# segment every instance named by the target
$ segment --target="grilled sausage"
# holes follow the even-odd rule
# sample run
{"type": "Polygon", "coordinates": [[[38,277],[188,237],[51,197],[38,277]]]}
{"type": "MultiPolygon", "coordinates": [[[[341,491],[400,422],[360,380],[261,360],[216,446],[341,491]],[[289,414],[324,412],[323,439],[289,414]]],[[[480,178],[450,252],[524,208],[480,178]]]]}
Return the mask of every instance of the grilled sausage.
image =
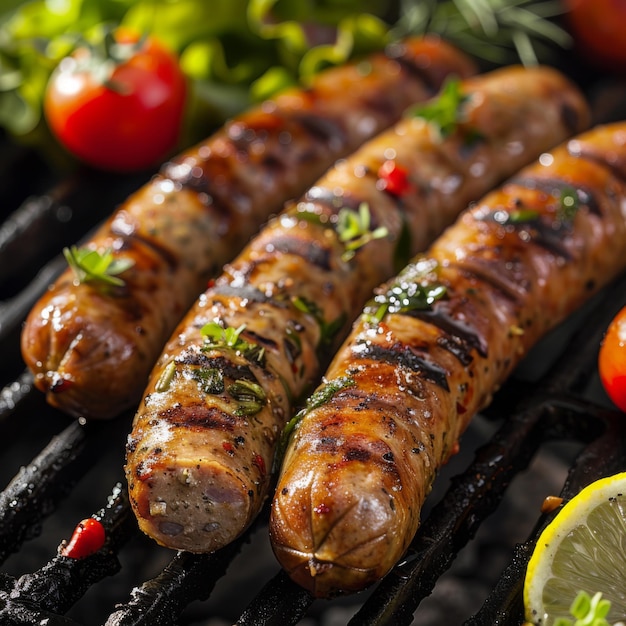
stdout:
{"type": "Polygon", "coordinates": [[[396,272],[395,262],[421,250],[473,199],[571,133],[587,124],[588,111],[579,91],[554,69],[513,67],[465,81],[455,93],[450,82],[442,95],[415,116],[409,116],[330,170],[298,201],[293,202],[261,231],[204,294],[177,328],[153,371],[128,442],[126,470],[131,502],[141,528],[163,546],[195,552],[212,552],[238,536],[255,517],[268,493],[275,444],[300,395],[312,388],[322,370],[325,351],[336,347],[376,285],[396,272]],[[423,116],[454,96],[459,97],[457,126],[441,140],[423,116]],[[396,177],[379,177],[392,161],[396,177]]]}
{"type": "Polygon", "coordinates": [[[539,338],[626,268],[626,123],[596,128],[549,153],[484,198],[448,229],[424,255],[418,256],[398,276],[379,287],[332,362],[307,409],[303,409],[285,457],[271,509],[270,532],[274,553],[292,578],[320,598],[363,589],[383,577],[402,556],[418,527],[421,508],[438,470],[458,446],[458,440],[474,414],[487,405],[495,391],[539,338]]]}
{"type": "Polygon", "coordinates": [[[22,356],[49,402],[72,415],[109,419],[139,401],[149,373],[176,324],[206,286],[207,280],[240,250],[264,221],[311,185],[335,160],[353,151],[367,139],[396,122],[408,105],[434,95],[448,74],[466,76],[473,73],[473,64],[461,53],[435,38],[418,38],[390,48],[363,61],[328,70],[317,77],[308,89],[288,91],[231,121],[209,139],[165,165],[157,177],[122,204],[86,245],[92,249],[112,251],[115,259],[130,260],[135,264],[123,274],[124,287],[105,288],[94,282],[78,284],[69,268],[32,309],[22,332],[22,356]]]}

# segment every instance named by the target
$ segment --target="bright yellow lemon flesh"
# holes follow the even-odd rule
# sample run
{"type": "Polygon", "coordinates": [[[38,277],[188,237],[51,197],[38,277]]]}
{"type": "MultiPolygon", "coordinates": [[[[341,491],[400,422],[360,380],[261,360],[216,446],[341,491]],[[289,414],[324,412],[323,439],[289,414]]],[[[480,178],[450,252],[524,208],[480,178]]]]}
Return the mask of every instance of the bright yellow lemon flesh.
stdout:
{"type": "Polygon", "coordinates": [[[528,565],[524,588],[524,602],[526,619],[536,625],[551,626],[557,618],[571,618],[570,606],[581,590],[593,595],[600,591],[603,597],[611,602],[611,610],[607,618],[610,624],[626,619],[626,472],[595,481],[566,503],[554,519],[544,530],[540,536],[528,565]]]}

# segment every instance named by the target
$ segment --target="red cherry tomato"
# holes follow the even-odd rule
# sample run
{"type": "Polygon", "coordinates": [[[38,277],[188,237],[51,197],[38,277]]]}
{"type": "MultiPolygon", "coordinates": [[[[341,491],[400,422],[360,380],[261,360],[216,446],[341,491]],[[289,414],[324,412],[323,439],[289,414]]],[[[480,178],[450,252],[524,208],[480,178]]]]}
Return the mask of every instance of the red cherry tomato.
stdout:
{"type": "Polygon", "coordinates": [[[601,70],[626,74],[626,37],[624,37],[624,26],[626,22],[626,3],[622,0],[565,0],[565,6],[569,25],[576,42],[578,51],[582,58],[601,70]]]}
{"type": "Polygon", "coordinates": [[[600,348],[598,360],[599,373],[602,384],[608,395],[617,407],[626,412],[626,306],[614,318],[607,329],[600,348]]]}
{"type": "Polygon", "coordinates": [[[105,531],[100,521],[94,518],[88,518],[83,520],[77,525],[69,542],[61,550],[61,555],[67,557],[77,559],[84,558],[100,550],[104,544],[105,540],[105,531]]]}
{"type": "Polygon", "coordinates": [[[50,78],[44,98],[44,114],[51,131],[67,150],[83,161],[97,168],[115,171],[141,170],[155,164],[176,146],[181,130],[186,94],[186,79],[175,56],[151,36],[141,40],[136,36],[120,30],[115,35],[116,46],[111,47],[109,56],[105,59],[97,57],[94,51],[86,47],[80,47],[69,57],[62,60],[50,78]]]}

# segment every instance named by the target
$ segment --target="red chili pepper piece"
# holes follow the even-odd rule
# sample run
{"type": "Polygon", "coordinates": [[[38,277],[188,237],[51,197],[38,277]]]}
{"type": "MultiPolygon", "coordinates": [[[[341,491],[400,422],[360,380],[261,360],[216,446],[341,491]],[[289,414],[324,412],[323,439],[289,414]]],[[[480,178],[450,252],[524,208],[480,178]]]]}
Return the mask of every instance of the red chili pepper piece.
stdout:
{"type": "Polygon", "coordinates": [[[252,460],[252,462],[259,470],[261,474],[261,476],[265,476],[266,472],[266,468],[264,460],[262,456],[258,454],[255,454],[252,460]]]}
{"type": "Polygon", "coordinates": [[[104,544],[105,540],[105,531],[101,522],[93,518],[88,518],[81,521],[76,527],[69,542],[62,549],[60,553],[63,556],[76,559],[84,558],[100,550],[104,544]]]}
{"type": "Polygon", "coordinates": [[[408,192],[412,187],[408,177],[408,171],[393,160],[387,160],[380,166],[378,173],[379,180],[383,189],[389,193],[396,196],[400,196],[408,192]]]}

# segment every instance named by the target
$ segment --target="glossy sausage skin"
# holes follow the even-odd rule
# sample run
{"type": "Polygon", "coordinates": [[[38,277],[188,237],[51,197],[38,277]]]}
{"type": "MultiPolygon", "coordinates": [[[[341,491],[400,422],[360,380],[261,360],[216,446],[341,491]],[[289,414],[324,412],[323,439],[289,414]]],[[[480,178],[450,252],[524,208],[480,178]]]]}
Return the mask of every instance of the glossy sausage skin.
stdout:
{"type": "Polygon", "coordinates": [[[317,393],[330,390],[321,404],[304,413],[289,444],[272,504],[270,530],[273,548],[282,565],[294,580],[320,598],[359,590],[379,580],[401,558],[418,528],[421,508],[439,468],[458,447],[459,438],[475,413],[485,406],[532,345],[626,267],[626,123],[594,129],[553,151],[477,203],[443,234],[423,256],[417,256],[399,276],[380,286],[333,360],[317,393]],[[415,294],[443,285],[445,294],[428,305],[415,294]],[[414,300],[404,307],[392,293],[411,293],[414,300]]]}
{"type": "Polygon", "coordinates": [[[588,109],[579,91],[560,74],[549,68],[524,69],[516,66],[467,80],[460,87],[465,98],[456,130],[442,141],[423,117],[408,116],[327,172],[300,200],[291,204],[262,230],[204,294],[177,328],[153,371],[128,442],[126,471],[132,505],[142,530],[166,547],[197,552],[213,552],[239,535],[255,517],[267,496],[276,442],[302,394],[313,387],[322,372],[325,352],[337,347],[375,286],[396,272],[416,251],[424,249],[471,201],[588,122],[588,109]],[[371,221],[368,234],[384,228],[384,236],[362,241],[352,255],[339,236],[341,215],[357,215],[361,207],[367,207],[371,221]],[[212,322],[239,334],[245,346],[208,346],[201,327],[212,322]],[[388,191],[377,174],[390,158],[408,177],[400,196],[388,191]]]}
{"type": "Polygon", "coordinates": [[[105,290],[91,284],[76,284],[71,270],[66,271],[31,310],[22,333],[22,356],[33,373],[36,386],[44,392],[49,402],[76,417],[110,418],[138,402],[150,371],[174,327],[215,274],[233,257],[267,218],[282,209],[285,202],[299,195],[338,159],[396,121],[408,105],[432,96],[450,73],[465,76],[473,72],[473,65],[464,55],[437,39],[419,38],[392,47],[361,62],[330,70],[318,76],[308,89],[291,90],[230,121],[212,137],[165,165],[152,181],[129,198],[86,244],[97,250],[111,249],[116,258],[132,259],[134,266],[123,274],[124,287],[105,290]]]}

